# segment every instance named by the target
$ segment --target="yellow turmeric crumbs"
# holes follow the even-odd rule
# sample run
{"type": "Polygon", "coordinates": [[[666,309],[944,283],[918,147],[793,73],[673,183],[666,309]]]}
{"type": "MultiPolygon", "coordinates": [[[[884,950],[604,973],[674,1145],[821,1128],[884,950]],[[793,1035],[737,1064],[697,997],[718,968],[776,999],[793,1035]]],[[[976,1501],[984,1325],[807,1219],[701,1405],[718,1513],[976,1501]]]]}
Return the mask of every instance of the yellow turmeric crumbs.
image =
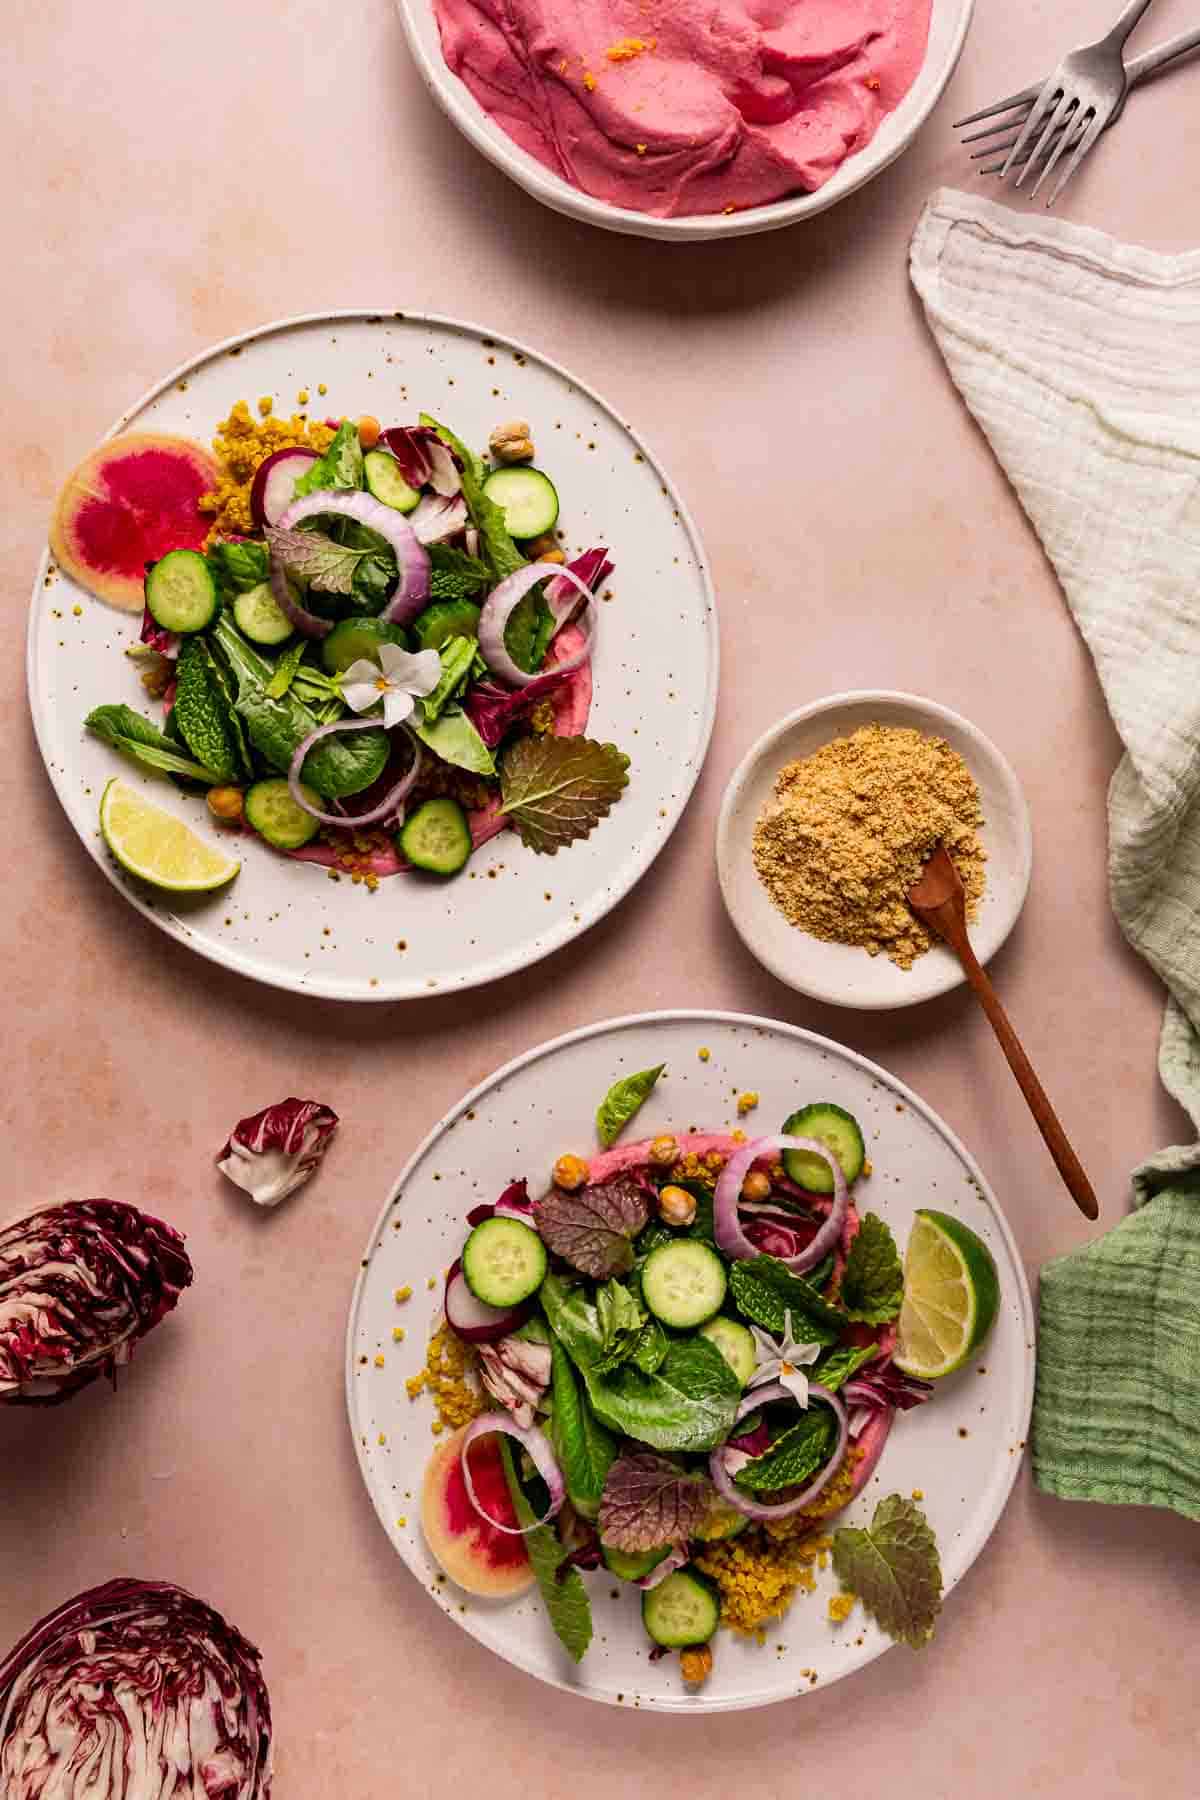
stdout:
{"type": "Polygon", "coordinates": [[[407,1284],[398,1288],[394,1292],[394,1299],[396,1303],[401,1304],[407,1302],[411,1297],[413,1289],[407,1284]]]}
{"type": "Polygon", "coordinates": [[[644,143],[636,143],[635,148],[636,154],[640,157],[645,155],[647,150],[647,145],[644,143]]]}
{"type": "Polygon", "coordinates": [[[861,947],[873,956],[883,952],[899,967],[907,970],[934,940],[907,904],[907,894],[934,848],[945,843],[963,880],[968,920],[975,919],[984,888],[985,853],[977,835],[984,820],[978,787],[962,757],[945,739],[910,728],[870,723],[782,767],[752,833],[754,866],[771,900],[789,923],[821,940],[861,947]]]}
{"type": "Polygon", "coordinates": [[[676,1162],[671,1171],[671,1180],[676,1183],[690,1181],[714,1188],[726,1160],[719,1152],[710,1152],[704,1155],[688,1152],[676,1162]]]}
{"type": "Polygon", "coordinates": [[[403,1529],[407,1527],[408,1520],[406,1515],[401,1515],[397,1517],[396,1523],[398,1528],[403,1529]]]}
{"type": "Polygon", "coordinates": [[[748,1090],[739,1095],[736,1103],[738,1116],[744,1116],[758,1106],[760,1097],[758,1091],[748,1090]]]}
{"type": "Polygon", "coordinates": [[[862,1451],[851,1450],[823,1496],[802,1514],[748,1528],[737,1537],[703,1547],[694,1558],[698,1567],[715,1582],[721,1594],[721,1622],[742,1635],[756,1637],[762,1643],[767,1624],[787,1612],[797,1590],[810,1591],[815,1587],[815,1571],[832,1546],[829,1537],[815,1535],[821,1520],[847,1505],[853,1494],[853,1473],[862,1451]]]}
{"type": "Polygon", "coordinates": [[[375,1356],[374,1363],[376,1368],[381,1368],[385,1367],[385,1356],[381,1353],[375,1356]]]}
{"type": "Polygon", "coordinates": [[[842,1623],[847,1619],[853,1610],[856,1600],[855,1594],[846,1592],[831,1596],[828,1605],[828,1617],[832,1623],[842,1623]]]}
{"type": "Polygon", "coordinates": [[[429,1391],[437,1414],[432,1427],[436,1435],[444,1428],[454,1429],[468,1422],[484,1410],[483,1400],[467,1378],[475,1362],[475,1353],[444,1324],[432,1336],[428,1345],[425,1365],[417,1375],[408,1379],[405,1384],[410,1400],[416,1400],[423,1391],[429,1391]]]}
{"type": "Polygon", "coordinates": [[[397,1326],[393,1328],[392,1333],[393,1342],[398,1343],[403,1342],[405,1338],[405,1328],[397,1326]]]}
{"type": "Polygon", "coordinates": [[[273,399],[270,395],[261,397],[258,401],[258,410],[261,416],[265,418],[271,415],[273,411],[273,399]]]}
{"type": "Polygon", "coordinates": [[[595,90],[597,84],[594,75],[589,71],[585,71],[583,77],[583,84],[590,93],[595,90]]]}
{"type": "Polygon", "coordinates": [[[219,426],[213,445],[219,471],[216,487],[199,500],[200,511],[214,516],[208,542],[222,536],[248,535],[256,529],[250,508],[250,492],[255,472],[266,458],[282,448],[303,447],[322,455],[334,437],[333,429],[322,423],[308,421],[296,414],[289,419],[272,416],[272,402],[266,397],[259,401],[260,412],[266,406],[261,422],[254,420],[245,401],[236,402],[228,417],[219,426]]]}
{"type": "Polygon", "coordinates": [[[707,1047],[700,1047],[697,1052],[698,1058],[702,1063],[707,1063],[711,1057],[711,1050],[707,1047]]]}
{"type": "Polygon", "coordinates": [[[653,41],[649,42],[631,36],[620,39],[608,47],[605,52],[606,58],[613,62],[622,62],[632,60],[649,49],[653,49],[653,41]]]}

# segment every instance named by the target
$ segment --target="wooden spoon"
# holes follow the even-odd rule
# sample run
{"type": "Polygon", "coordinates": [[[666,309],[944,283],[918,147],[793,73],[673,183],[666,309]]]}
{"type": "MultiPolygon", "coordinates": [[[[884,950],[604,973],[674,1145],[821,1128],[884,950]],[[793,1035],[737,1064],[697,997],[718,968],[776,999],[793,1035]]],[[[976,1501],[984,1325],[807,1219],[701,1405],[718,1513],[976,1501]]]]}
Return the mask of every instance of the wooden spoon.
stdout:
{"type": "Polygon", "coordinates": [[[907,894],[908,903],[919,919],[957,954],[968,981],[985,1012],[1056,1165],[1075,1202],[1086,1217],[1093,1220],[1098,1217],[1098,1203],[1092,1187],[988,977],[975,956],[968,939],[963,884],[954,863],[944,845],[939,845],[928,861],[920,877],[907,894]]]}

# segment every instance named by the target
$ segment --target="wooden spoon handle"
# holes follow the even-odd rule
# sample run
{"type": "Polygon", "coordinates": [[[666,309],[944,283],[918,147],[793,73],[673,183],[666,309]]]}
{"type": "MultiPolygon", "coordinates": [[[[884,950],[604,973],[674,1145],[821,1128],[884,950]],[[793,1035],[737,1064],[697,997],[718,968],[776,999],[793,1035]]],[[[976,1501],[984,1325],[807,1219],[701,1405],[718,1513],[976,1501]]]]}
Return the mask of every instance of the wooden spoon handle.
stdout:
{"type": "Polygon", "coordinates": [[[1098,1218],[1099,1208],[1093,1188],[1007,1016],[991,982],[964,936],[956,945],[968,980],[986,1014],[1041,1133],[1066,1186],[1082,1213],[1090,1220],[1098,1218]]]}

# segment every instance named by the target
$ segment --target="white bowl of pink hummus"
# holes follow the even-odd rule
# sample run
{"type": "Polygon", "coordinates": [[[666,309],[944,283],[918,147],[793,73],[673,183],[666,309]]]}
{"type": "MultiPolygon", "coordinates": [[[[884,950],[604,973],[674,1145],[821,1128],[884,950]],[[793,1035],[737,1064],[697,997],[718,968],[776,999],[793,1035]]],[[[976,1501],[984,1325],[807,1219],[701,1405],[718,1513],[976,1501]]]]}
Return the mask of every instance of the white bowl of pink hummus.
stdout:
{"type": "Polygon", "coordinates": [[[974,0],[556,0],[397,0],[410,46],[432,95],[473,145],[527,191],[556,210],[615,231],[666,239],[699,239],[750,234],[787,225],[823,210],[870,179],[904,150],[936,104],[958,60],[974,0]]]}

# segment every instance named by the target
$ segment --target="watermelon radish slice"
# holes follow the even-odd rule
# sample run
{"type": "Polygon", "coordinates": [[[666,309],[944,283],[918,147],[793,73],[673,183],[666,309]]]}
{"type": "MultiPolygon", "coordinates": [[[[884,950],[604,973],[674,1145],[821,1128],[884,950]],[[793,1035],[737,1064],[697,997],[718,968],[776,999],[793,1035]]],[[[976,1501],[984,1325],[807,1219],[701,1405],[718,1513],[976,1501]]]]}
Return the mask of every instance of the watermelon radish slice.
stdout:
{"type": "Polygon", "coordinates": [[[495,1434],[480,1437],[469,1446],[471,1475],[480,1503],[491,1517],[509,1524],[509,1531],[496,1530],[475,1508],[465,1486],[461,1457],[465,1425],[437,1447],[427,1467],[422,1494],[422,1527],[431,1552],[447,1575],[469,1593],[496,1598],[512,1597],[532,1585],[534,1575],[522,1537],[513,1533],[519,1530],[495,1434]]]}
{"type": "Polygon", "coordinates": [[[256,470],[250,493],[251,514],[257,526],[275,526],[293,500],[296,481],[319,459],[314,451],[298,447],[289,447],[277,451],[266,457],[256,470]]]}
{"type": "Polygon", "coordinates": [[[198,500],[217,485],[218,467],[206,448],[192,440],[165,434],[127,433],[104,442],[77,467],[61,489],[50,529],[50,548],[61,570],[92,594],[123,611],[142,612],[145,566],[174,549],[202,550],[212,521],[200,512],[198,500]]]}

